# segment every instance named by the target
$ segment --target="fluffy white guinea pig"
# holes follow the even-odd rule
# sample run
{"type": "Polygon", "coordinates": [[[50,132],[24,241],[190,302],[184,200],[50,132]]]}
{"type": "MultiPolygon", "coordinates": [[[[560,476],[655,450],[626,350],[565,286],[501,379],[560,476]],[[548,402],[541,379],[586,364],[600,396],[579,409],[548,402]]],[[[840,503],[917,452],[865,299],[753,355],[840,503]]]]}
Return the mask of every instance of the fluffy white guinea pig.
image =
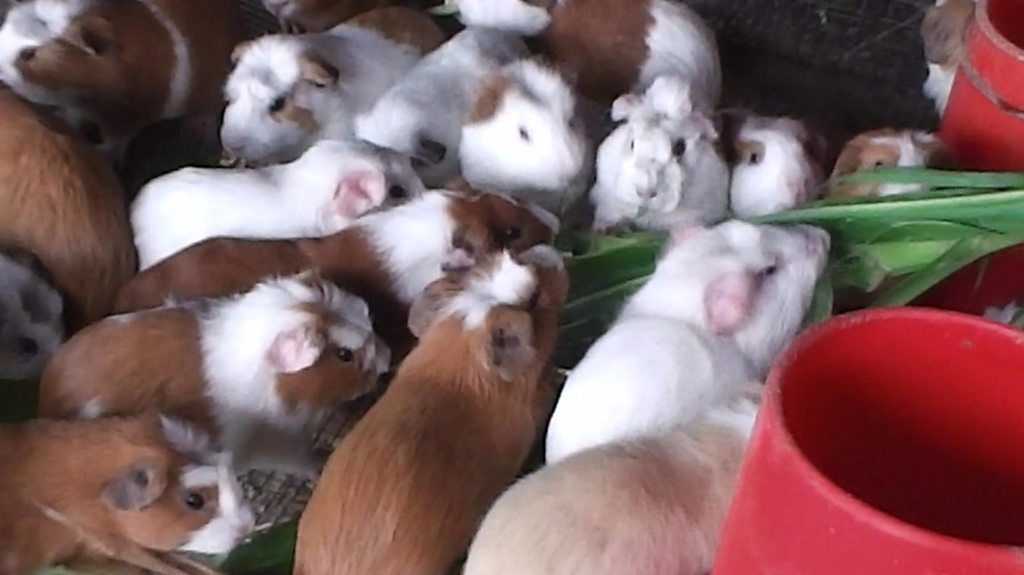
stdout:
{"type": "Polygon", "coordinates": [[[63,298],[44,276],[44,272],[31,254],[21,249],[2,249],[0,253],[0,380],[20,380],[35,377],[41,374],[48,360],[61,344],[64,335],[63,298]]]}
{"type": "Polygon", "coordinates": [[[410,46],[395,43],[370,30],[343,25],[325,33],[294,36],[284,35],[265,36],[237,48],[235,54],[236,65],[226,84],[225,95],[228,102],[221,130],[221,138],[226,156],[252,164],[270,164],[293,160],[316,141],[329,138],[344,139],[352,136],[354,115],[371,108],[384,92],[408,73],[419,60],[419,53],[410,46]]]}
{"type": "Polygon", "coordinates": [[[687,425],[710,405],[763,378],[773,360],[798,331],[812,299],[815,285],[827,262],[828,234],[816,228],[757,226],[736,220],[711,228],[678,229],[650,281],[631,298],[612,327],[591,348],[570,375],[553,414],[547,437],[547,462],[552,463],[583,450],[606,443],[662,432],[676,425],[687,425]]]}
{"type": "Polygon", "coordinates": [[[533,60],[520,60],[483,79],[476,93],[476,101],[461,134],[460,159],[463,178],[473,187],[502,191],[521,199],[532,201],[556,213],[563,212],[581,195],[588,153],[584,128],[577,113],[576,97],[569,83],[553,68],[533,60]]]}
{"type": "Polygon", "coordinates": [[[528,55],[525,44],[514,35],[493,30],[472,28],[461,32],[426,57],[408,74],[382,97],[372,110],[356,118],[355,131],[359,138],[412,157],[418,172],[428,187],[442,187],[459,175],[460,145],[463,125],[478,101],[477,93],[487,75],[498,73],[501,67],[528,55]]]}
{"type": "Polygon", "coordinates": [[[247,170],[185,168],[158,178],[145,186],[133,204],[131,217],[141,269],[145,269],[192,245],[213,237],[242,237],[260,239],[278,239],[327,236],[343,229],[364,214],[379,207],[394,205],[419,196],[424,190],[408,159],[394,152],[363,143],[325,140],[317,143],[293,163],[247,170]]]}
{"type": "Polygon", "coordinates": [[[743,218],[765,215],[784,211],[817,199],[825,177],[822,165],[826,151],[826,142],[802,122],[789,118],[773,118],[748,115],[737,115],[733,132],[728,139],[731,162],[730,207],[735,216],[743,218]]]}
{"type": "Polygon", "coordinates": [[[728,203],[729,169],[718,146],[719,134],[708,115],[694,108],[689,97],[689,88],[686,82],[674,76],[662,76],[643,94],[630,94],[617,99],[612,110],[612,120],[624,122],[600,145],[597,157],[597,179],[590,196],[595,209],[594,229],[601,232],[623,224],[631,224],[644,229],[666,229],[683,225],[716,223],[725,217],[728,203]]]}

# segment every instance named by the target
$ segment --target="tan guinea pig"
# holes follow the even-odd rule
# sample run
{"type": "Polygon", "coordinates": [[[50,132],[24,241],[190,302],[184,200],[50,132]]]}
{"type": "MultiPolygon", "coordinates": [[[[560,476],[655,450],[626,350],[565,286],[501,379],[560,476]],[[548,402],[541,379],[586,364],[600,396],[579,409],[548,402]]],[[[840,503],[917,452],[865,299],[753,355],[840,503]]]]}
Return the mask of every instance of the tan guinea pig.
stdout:
{"type": "Polygon", "coordinates": [[[873,184],[841,185],[836,182],[837,178],[859,172],[868,172],[880,169],[903,168],[944,168],[951,164],[945,147],[936,135],[925,132],[910,130],[898,130],[889,128],[866,132],[855,137],[845,145],[836,163],[826,194],[827,198],[850,197],[882,197],[921,191],[923,186],[916,184],[873,184]]]}
{"type": "Polygon", "coordinates": [[[0,575],[30,574],[46,566],[95,559],[112,559],[160,574],[181,573],[157,557],[154,552],[187,551],[216,554],[229,552],[253,527],[253,518],[226,458],[209,450],[209,437],[177,420],[149,415],[145,417],[68,422],[41,420],[12,425],[0,425],[0,513],[6,520],[0,523],[0,575]]]}
{"type": "Polygon", "coordinates": [[[0,179],[0,244],[18,246],[34,254],[51,275],[55,285],[67,299],[66,321],[72,331],[107,315],[112,308],[117,292],[134,272],[136,263],[123,191],[115,175],[105,160],[81,141],[68,127],[36,110],[7,90],[0,90],[0,179]]]}
{"type": "Polygon", "coordinates": [[[426,289],[410,313],[410,327],[420,338],[419,344],[405,360],[384,396],[341,442],[329,462],[299,523],[294,575],[438,575],[446,573],[465,551],[489,507],[520,471],[536,436],[539,417],[537,395],[543,393],[541,378],[557,337],[557,317],[565,299],[568,281],[560,255],[550,246],[538,246],[515,257],[507,252],[489,258],[470,271],[444,278],[426,289]]]}
{"type": "Polygon", "coordinates": [[[428,16],[420,10],[402,6],[394,6],[375,9],[361,14],[348,20],[345,24],[371,29],[376,31],[386,38],[398,43],[414,47],[423,55],[433,51],[446,41],[446,37],[438,25],[428,16]]]}
{"type": "Polygon", "coordinates": [[[55,106],[86,138],[119,159],[129,139],[142,128],[159,120],[219,110],[222,104],[221,89],[230,67],[230,55],[235,45],[245,38],[239,0],[141,0],[137,1],[31,0],[14,5],[0,29],[0,79],[22,96],[37,103],[55,106]]]}
{"type": "Polygon", "coordinates": [[[262,0],[266,10],[279,19],[282,29],[288,32],[324,32],[337,25],[356,16],[375,9],[405,4],[405,0],[262,0]]]}

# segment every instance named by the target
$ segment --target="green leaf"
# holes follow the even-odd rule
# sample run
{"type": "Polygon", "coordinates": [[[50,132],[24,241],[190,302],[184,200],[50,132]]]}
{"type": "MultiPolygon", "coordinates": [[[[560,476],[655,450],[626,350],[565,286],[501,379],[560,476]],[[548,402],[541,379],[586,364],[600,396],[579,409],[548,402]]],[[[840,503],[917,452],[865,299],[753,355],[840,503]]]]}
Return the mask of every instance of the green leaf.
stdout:
{"type": "Polygon", "coordinates": [[[978,172],[969,172],[906,168],[900,169],[887,169],[870,172],[859,172],[836,179],[836,184],[841,185],[873,184],[880,183],[911,184],[922,184],[937,188],[986,189],[1024,189],[1024,173],[978,172]]]}
{"type": "Polygon", "coordinates": [[[249,542],[235,549],[220,566],[221,570],[230,575],[289,575],[292,571],[298,525],[298,520],[293,520],[271,528],[255,537],[249,542]]]}
{"type": "Polygon", "coordinates": [[[813,299],[804,320],[805,327],[807,327],[825,321],[833,315],[834,303],[834,292],[830,274],[825,274],[819,280],[816,286],[813,299]]]}

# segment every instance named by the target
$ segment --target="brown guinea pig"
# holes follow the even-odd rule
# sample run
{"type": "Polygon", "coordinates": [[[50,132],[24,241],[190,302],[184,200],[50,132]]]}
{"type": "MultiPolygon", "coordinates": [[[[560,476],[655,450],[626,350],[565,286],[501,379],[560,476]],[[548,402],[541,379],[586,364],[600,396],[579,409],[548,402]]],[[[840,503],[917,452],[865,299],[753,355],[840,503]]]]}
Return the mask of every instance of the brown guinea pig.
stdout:
{"type": "Polygon", "coordinates": [[[177,420],[150,415],[136,418],[67,422],[39,420],[21,424],[0,425],[0,514],[7,519],[0,524],[0,573],[7,575],[30,573],[47,566],[98,556],[119,561],[159,573],[177,573],[156,557],[155,552],[186,551],[215,554],[228,552],[253,528],[253,518],[227,459],[209,450],[209,437],[177,420]]]}
{"type": "Polygon", "coordinates": [[[280,21],[282,29],[289,32],[323,32],[339,24],[356,16],[375,9],[405,4],[405,0],[263,0],[264,7],[280,21]]]}
{"type": "Polygon", "coordinates": [[[837,161],[826,194],[829,198],[846,197],[880,197],[922,191],[924,186],[916,184],[838,184],[837,178],[859,172],[868,172],[880,169],[899,168],[947,168],[950,163],[945,147],[935,135],[920,131],[890,129],[871,131],[858,135],[846,144],[837,161]]]}
{"type": "Polygon", "coordinates": [[[112,308],[117,292],[135,271],[135,253],[121,185],[106,161],[82,142],[68,127],[35,109],[7,90],[0,90],[0,201],[0,244],[18,246],[34,254],[52,277],[55,285],[66,298],[68,328],[74,330],[105,316],[112,308]]]}
{"type": "Polygon", "coordinates": [[[318,470],[312,452],[312,436],[331,410],[372,390],[390,366],[390,351],[373,332],[366,303],[307,272],[293,277],[267,279],[242,296],[111,317],[86,328],[61,347],[48,366],[40,383],[40,414],[45,417],[64,418],[130,415],[155,410],[188,420],[206,429],[222,447],[232,452],[240,469],[257,467],[314,476],[318,470]]]}
{"type": "Polygon", "coordinates": [[[937,111],[941,114],[944,112],[957,70],[964,57],[967,32],[974,18],[975,8],[975,0],[937,0],[935,5],[927,9],[920,28],[929,74],[924,86],[924,91],[927,96],[935,101],[937,111]]]}
{"type": "Polygon", "coordinates": [[[538,246],[515,257],[507,252],[489,257],[470,271],[445,277],[429,286],[413,306],[408,323],[421,340],[400,367],[386,394],[341,442],[332,455],[300,521],[294,575],[436,575],[446,573],[466,550],[488,508],[520,471],[536,436],[541,376],[555,344],[558,314],[565,300],[568,280],[560,255],[550,246],[538,246]]]}
{"type": "Polygon", "coordinates": [[[264,241],[218,238],[199,243],[142,272],[125,287],[118,298],[118,310],[123,312],[156,307],[168,298],[182,299],[225,296],[243,292],[266,276],[296,273],[305,269],[318,269],[325,278],[368,302],[376,329],[398,358],[403,357],[413,340],[406,327],[407,308],[427,285],[441,276],[445,265],[467,265],[465,254],[471,258],[505,248],[518,252],[552,240],[559,226],[556,218],[540,208],[491,193],[469,195],[435,190],[396,208],[364,216],[347,229],[325,238],[288,241],[264,241]],[[446,261],[456,250],[462,262],[446,261]]]}
{"type": "Polygon", "coordinates": [[[441,28],[428,16],[420,10],[402,6],[373,9],[348,20],[345,24],[371,29],[376,31],[386,38],[398,43],[415,47],[420,54],[426,54],[434,50],[447,40],[441,28]]]}
{"type": "Polygon", "coordinates": [[[56,106],[87,139],[119,158],[129,138],[142,128],[159,120],[220,109],[222,102],[221,89],[230,67],[229,57],[235,45],[245,38],[240,6],[238,0],[145,0],[126,2],[75,0],[31,0],[14,5],[0,29],[0,79],[22,96],[37,103],[56,106]]]}

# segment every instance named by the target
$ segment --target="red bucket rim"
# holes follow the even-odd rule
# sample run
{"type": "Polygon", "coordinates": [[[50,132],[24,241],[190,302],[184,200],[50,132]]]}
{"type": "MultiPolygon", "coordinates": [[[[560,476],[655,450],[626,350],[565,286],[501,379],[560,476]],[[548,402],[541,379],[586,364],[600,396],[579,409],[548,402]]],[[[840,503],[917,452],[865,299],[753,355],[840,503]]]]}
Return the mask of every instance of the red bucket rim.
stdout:
{"type": "Polygon", "coordinates": [[[975,14],[976,25],[979,27],[986,37],[990,39],[996,46],[1006,53],[1012,55],[1014,59],[1024,62],[1024,48],[1011,41],[997,29],[992,22],[989,10],[989,5],[992,0],[978,0],[978,5],[975,14]]]}
{"type": "Polygon", "coordinates": [[[949,322],[1004,336],[1018,341],[1024,339],[1024,333],[1009,326],[964,313],[928,308],[905,307],[865,310],[837,316],[805,330],[774,364],[767,379],[764,401],[766,408],[769,403],[777,420],[779,433],[773,440],[780,447],[791,454],[800,474],[831,502],[844,509],[866,518],[880,530],[922,546],[950,548],[954,547],[964,551],[977,551],[995,555],[1010,555],[1018,562],[1022,554],[1020,545],[1000,545],[963,539],[933,531],[913,524],[873,507],[842,488],[828,477],[807,457],[794,438],[788,426],[782,404],[782,382],[790,367],[805,351],[838,329],[861,324],[902,319],[949,322]]]}

